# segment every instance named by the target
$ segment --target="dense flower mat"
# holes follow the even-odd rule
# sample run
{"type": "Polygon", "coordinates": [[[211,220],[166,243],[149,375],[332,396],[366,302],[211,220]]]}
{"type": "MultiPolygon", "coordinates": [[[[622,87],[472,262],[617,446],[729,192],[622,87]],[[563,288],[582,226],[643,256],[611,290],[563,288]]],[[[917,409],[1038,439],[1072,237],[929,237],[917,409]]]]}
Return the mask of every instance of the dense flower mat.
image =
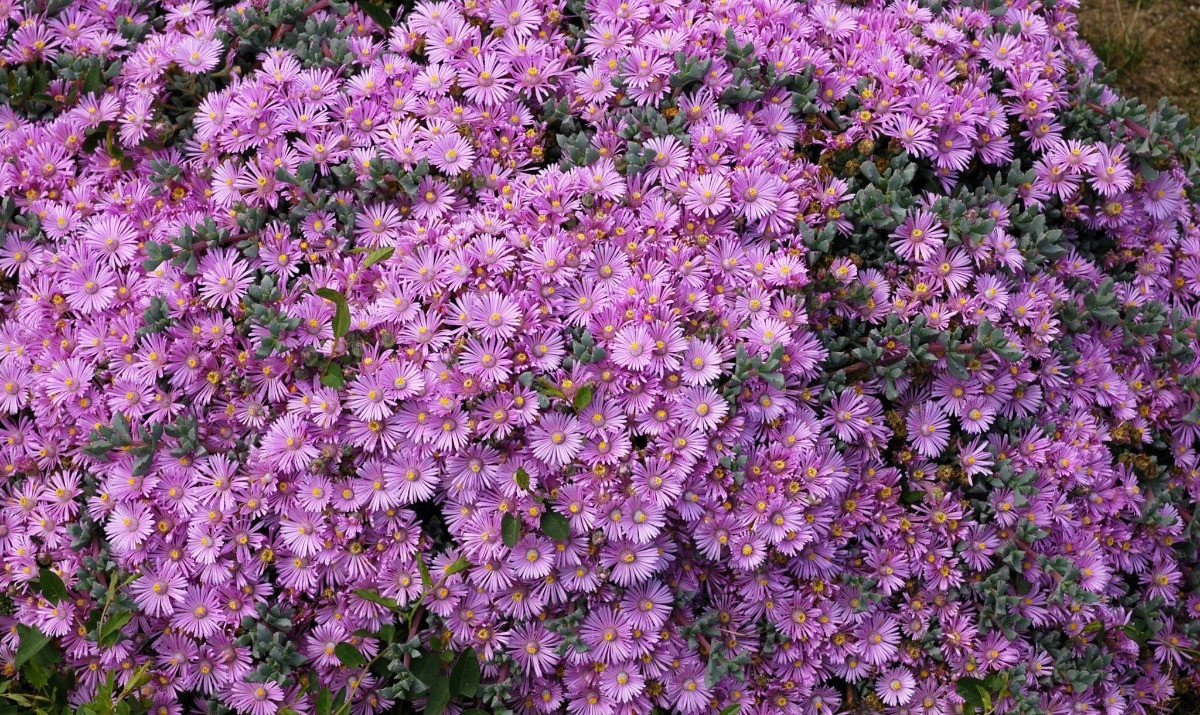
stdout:
{"type": "Polygon", "coordinates": [[[398,10],[362,2],[30,0],[0,6],[7,28],[0,56],[3,315],[0,319],[1,708],[25,712],[182,713],[566,712],[575,715],[673,713],[1156,713],[1195,686],[1200,610],[1197,548],[1200,242],[1196,137],[1170,106],[1151,112],[1096,83],[1096,59],[1077,37],[1071,2],[753,0],[449,0],[398,10]]]}

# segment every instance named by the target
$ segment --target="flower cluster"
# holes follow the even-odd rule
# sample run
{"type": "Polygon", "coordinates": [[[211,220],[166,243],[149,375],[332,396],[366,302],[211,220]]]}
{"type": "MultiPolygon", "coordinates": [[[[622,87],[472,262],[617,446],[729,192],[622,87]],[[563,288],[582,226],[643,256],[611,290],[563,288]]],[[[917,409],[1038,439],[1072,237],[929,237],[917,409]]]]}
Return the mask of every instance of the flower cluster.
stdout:
{"type": "Polygon", "coordinates": [[[1195,684],[1200,602],[1195,505],[1200,498],[1200,204],[1195,136],[1168,106],[1153,114],[1092,81],[1097,60],[1076,35],[1071,2],[624,0],[458,0],[420,3],[398,20],[370,3],[107,1],[6,7],[0,138],[4,220],[0,333],[0,584],[6,597],[0,666],[75,706],[127,697],[156,714],[225,707],[244,714],[385,712],[402,700],[434,713],[463,704],[527,713],[822,713],[866,707],[891,713],[950,714],[987,703],[1002,712],[1149,713],[1195,684]],[[485,686],[463,681],[477,660],[485,686]]]}

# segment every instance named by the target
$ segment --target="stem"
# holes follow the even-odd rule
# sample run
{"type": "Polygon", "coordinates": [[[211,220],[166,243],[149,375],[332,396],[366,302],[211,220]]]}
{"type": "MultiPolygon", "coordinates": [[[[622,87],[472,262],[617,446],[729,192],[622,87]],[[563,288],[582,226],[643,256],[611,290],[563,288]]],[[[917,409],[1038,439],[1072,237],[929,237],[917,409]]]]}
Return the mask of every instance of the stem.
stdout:
{"type": "MultiPolygon", "coordinates": [[[[430,589],[422,594],[421,599],[408,616],[408,633],[405,641],[406,643],[416,636],[420,629],[423,616],[426,610],[423,602],[425,597],[442,587],[451,574],[444,574],[430,589]]],[[[353,690],[348,690],[345,700],[334,713],[334,715],[346,715],[353,701],[353,690]]],[[[375,661],[385,652],[387,648],[380,648],[374,657],[365,665],[360,673],[359,679],[361,684],[362,677],[366,675],[375,661]]],[[[407,669],[411,663],[411,654],[406,652],[402,660],[407,669]]]]}
{"type": "Polygon", "coordinates": [[[834,121],[823,112],[818,112],[817,115],[826,128],[833,132],[841,132],[842,128],[834,121]]]}
{"type": "MultiPolygon", "coordinates": [[[[1132,133],[1144,139],[1155,138],[1151,131],[1130,118],[1126,117],[1121,120],[1126,129],[1132,133]]],[[[1086,106],[1096,112],[1102,114],[1108,114],[1108,109],[1089,101],[1086,106]]],[[[1158,137],[1158,140],[1174,152],[1177,148],[1172,142],[1162,137],[1158,137]]]]}
{"type": "Polygon", "coordinates": [[[362,682],[366,674],[368,674],[372,666],[386,650],[386,648],[380,648],[378,652],[364,665],[358,676],[358,685],[348,685],[346,697],[342,704],[334,711],[334,715],[344,715],[349,712],[354,698],[354,693],[362,682]]]}
{"type": "MultiPolygon", "coordinates": [[[[225,247],[234,245],[238,242],[252,237],[254,234],[250,232],[244,232],[231,235],[215,243],[217,247],[225,247]]],[[[201,240],[193,243],[189,248],[193,253],[206,249],[209,245],[209,241],[205,240],[201,240]]]]}
{"type": "MultiPolygon", "coordinates": [[[[405,642],[411,641],[419,631],[424,612],[424,604],[420,602],[410,615],[408,633],[405,642]]],[[[411,653],[405,653],[403,659],[404,667],[409,668],[411,661],[411,653]]]]}

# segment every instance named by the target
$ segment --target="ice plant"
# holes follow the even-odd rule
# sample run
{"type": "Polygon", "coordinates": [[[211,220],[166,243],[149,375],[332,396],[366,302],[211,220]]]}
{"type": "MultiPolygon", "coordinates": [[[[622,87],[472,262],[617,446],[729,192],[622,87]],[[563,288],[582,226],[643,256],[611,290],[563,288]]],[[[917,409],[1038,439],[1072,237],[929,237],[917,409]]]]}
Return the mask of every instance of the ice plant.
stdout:
{"type": "Polygon", "coordinates": [[[1104,87],[1094,54],[1077,38],[1072,1],[833,2],[465,0],[418,3],[402,12],[364,1],[7,3],[0,86],[0,288],[0,670],[11,681],[0,702],[52,712],[346,713],[475,711],[593,715],[752,713],[1154,712],[1197,688],[1200,588],[1196,503],[1200,497],[1200,199],[1197,136],[1168,104],[1153,111],[1104,87]]]}

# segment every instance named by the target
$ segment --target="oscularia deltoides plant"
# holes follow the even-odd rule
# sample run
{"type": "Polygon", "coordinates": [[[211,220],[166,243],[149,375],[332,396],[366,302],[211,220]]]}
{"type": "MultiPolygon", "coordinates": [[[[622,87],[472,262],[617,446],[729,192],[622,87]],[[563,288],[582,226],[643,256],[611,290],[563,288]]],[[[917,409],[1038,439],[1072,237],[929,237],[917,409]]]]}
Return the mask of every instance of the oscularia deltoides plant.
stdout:
{"type": "Polygon", "coordinates": [[[312,715],[393,713],[754,714],[1158,713],[1194,697],[1200,642],[1200,356],[1200,202],[1197,136],[1166,102],[1154,110],[1114,94],[1076,29],[1072,0],[421,0],[414,5],[318,0],[19,0],[0,4],[5,29],[0,55],[0,590],[0,709],[42,713],[312,715]]]}

